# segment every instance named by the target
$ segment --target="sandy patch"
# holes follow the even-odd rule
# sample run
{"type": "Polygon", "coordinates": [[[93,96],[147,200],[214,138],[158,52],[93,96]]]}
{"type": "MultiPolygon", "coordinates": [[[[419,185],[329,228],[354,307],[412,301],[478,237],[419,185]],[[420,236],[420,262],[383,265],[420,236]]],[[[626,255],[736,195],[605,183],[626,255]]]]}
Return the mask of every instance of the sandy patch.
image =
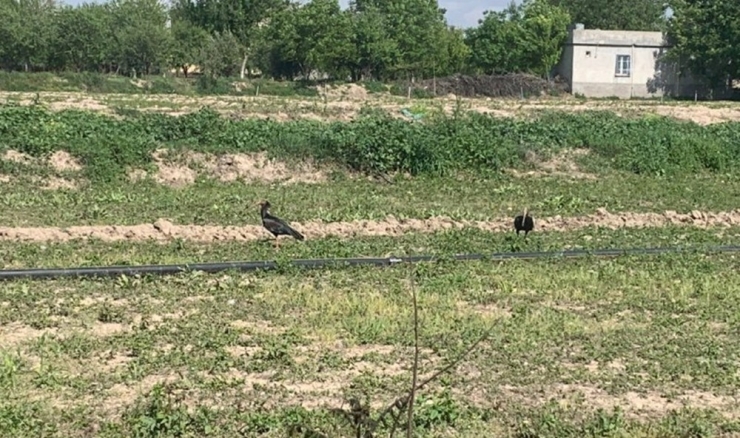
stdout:
{"type": "Polygon", "coordinates": [[[178,380],[177,375],[150,375],[145,377],[141,380],[131,385],[125,384],[116,384],[107,391],[107,397],[104,397],[101,407],[103,411],[118,411],[134,403],[139,396],[149,392],[158,384],[172,383],[178,380]]]}
{"type": "Polygon", "coordinates": [[[318,170],[310,163],[306,163],[295,169],[290,169],[286,164],[276,160],[269,159],[266,152],[251,154],[228,154],[217,157],[211,157],[203,155],[194,156],[196,162],[205,166],[210,176],[224,182],[229,182],[235,180],[269,182],[279,182],[284,184],[301,183],[318,183],[326,180],[326,175],[318,170]]]}
{"type": "MultiPolygon", "coordinates": [[[[74,171],[80,171],[82,168],[78,161],[68,153],[64,151],[58,151],[53,154],[45,161],[37,159],[27,154],[19,152],[15,150],[6,150],[2,156],[2,160],[25,165],[47,165],[57,172],[74,171]]],[[[77,182],[57,176],[51,176],[43,178],[33,175],[30,178],[32,182],[36,184],[43,190],[58,190],[62,189],[73,190],[78,187],[77,182]]],[[[13,178],[3,175],[0,178],[0,182],[11,182],[13,178]]]]}
{"type": "Polygon", "coordinates": [[[83,167],[79,164],[78,160],[65,151],[57,151],[49,157],[49,165],[57,171],[63,172],[66,171],[80,171],[83,167]]]}
{"type": "Polygon", "coordinates": [[[658,106],[654,109],[657,114],[683,120],[692,121],[701,125],[705,125],[730,121],[736,121],[740,120],[740,109],[736,108],[712,108],[700,105],[693,105],[691,106],[658,106]]]}
{"type": "Polygon", "coordinates": [[[620,407],[630,419],[645,419],[663,417],[673,410],[679,410],[684,407],[699,409],[714,409],[728,418],[733,419],[740,417],[740,400],[735,397],[716,395],[710,392],[691,390],[681,393],[675,397],[669,397],[654,391],[646,391],[641,393],[630,391],[617,395],[613,395],[598,387],[584,384],[557,384],[544,386],[520,387],[509,385],[503,385],[497,388],[499,395],[493,398],[502,403],[514,401],[529,406],[540,405],[554,399],[564,408],[581,409],[585,406],[592,410],[602,409],[609,411],[615,407],[620,407]]]}
{"type": "Polygon", "coordinates": [[[458,309],[462,312],[467,313],[472,311],[480,315],[485,318],[492,319],[507,318],[513,315],[510,309],[494,304],[472,304],[466,301],[460,301],[456,303],[458,309]]]}
{"type": "Polygon", "coordinates": [[[532,163],[539,170],[519,171],[515,169],[506,169],[508,173],[516,177],[531,177],[556,176],[577,179],[586,179],[595,180],[597,176],[591,173],[583,172],[574,160],[579,157],[587,155],[590,151],[586,149],[572,149],[565,150],[548,159],[544,159],[533,151],[529,151],[525,156],[525,162],[532,163]]]}
{"type": "MultiPolygon", "coordinates": [[[[326,181],[326,174],[318,169],[313,163],[307,162],[291,167],[280,161],[269,159],[265,152],[249,154],[225,154],[218,157],[202,153],[184,152],[179,154],[177,160],[167,160],[167,149],[159,149],[153,153],[153,159],[158,169],[154,176],[154,181],[173,187],[183,187],[193,183],[199,174],[224,182],[230,182],[238,180],[249,182],[253,181],[288,184],[301,183],[317,183],[326,181]]],[[[131,169],[128,173],[129,180],[133,182],[147,178],[147,173],[142,169],[131,169]]]]}
{"type": "Polygon", "coordinates": [[[2,158],[3,160],[15,163],[29,165],[35,160],[30,155],[14,150],[7,150],[3,153],[2,158]]]}
{"type": "MultiPolygon", "coordinates": [[[[23,241],[64,241],[93,238],[108,242],[125,240],[166,242],[176,239],[201,242],[228,241],[251,241],[267,239],[273,237],[260,225],[227,226],[203,225],[177,225],[165,219],[159,219],[152,224],[57,227],[0,227],[0,240],[23,241]]],[[[740,210],[725,212],[708,212],[694,211],[684,214],[669,210],[662,213],[611,213],[601,207],[595,214],[584,216],[535,218],[535,231],[570,231],[593,226],[610,229],[660,227],[670,225],[702,228],[740,226],[740,210]]],[[[349,222],[332,222],[314,221],[302,223],[292,222],[292,226],[305,235],[307,239],[317,239],[329,236],[347,237],[366,236],[397,236],[412,232],[427,233],[452,229],[475,228],[490,232],[512,232],[512,218],[502,218],[491,221],[455,221],[448,217],[400,220],[390,215],[385,221],[357,220],[349,222]]]]}
{"type": "Polygon", "coordinates": [[[107,323],[95,322],[89,330],[91,331],[94,336],[99,337],[107,337],[129,330],[128,326],[118,323],[107,323]]]}
{"type": "MultiPolygon", "coordinates": [[[[178,96],[110,94],[99,97],[81,92],[39,92],[39,99],[53,110],[82,109],[113,114],[112,106],[164,113],[177,116],[208,106],[225,115],[240,117],[252,116],[261,118],[268,117],[279,120],[289,120],[301,118],[316,118],[324,120],[348,120],[356,118],[362,106],[369,105],[398,115],[399,110],[410,105],[404,97],[392,96],[387,93],[368,93],[364,87],[355,84],[317,88],[320,96],[312,98],[286,98],[279,96],[220,96],[216,98],[208,96],[178,96]],[[276,118],[275,113],[283,113],[276,118]]],[[[670,105],[647,101],[584,101],[565,96],[561,98],[515,99],[467,98],[460,99],[466,109],[483,113],[490,113],[498,117],[521,117],[543,109],[559,110],[573,112],[588,110],[606,110],[621,114],[650,112],[703,124],[716,123],[731,120],[740,120],[740,109],[734,106],[721,108],[703,104],[670,105]]],[[[440,107],[449,115],[459,104],[455,96],[444,96],[424,101],[440,107]]],[[[25,104],[31,104],[37,93],[0,92],[0,99],[17,101],[21,100],[25,104]]],[[[143,87],[146,81],[136,81],[143,87]]]]}
{"type": "MultiPolygon", "coordinates": [[[[58,100],[49,102],[49,109],[56,111],[60,111],[68,109],[79,109],[91,111],[97,111],[106,113],[110,113],[110,106],[92,97],[79,97],[84,95],[80,93],[74,96],[75,93],[65,93],[69,95],[72,95],[63,100],[58,100]]],[[[38,93],[40,95],[46,93],[38,93]]]]}
{"type": "Polygon", "coordinates": [[[153,153],[152,157],[158,169],[154,176],[155,182],[177,188],[192,184],[196,178],[196,172],[185,164],[172,161],[166,159],[167,150],[163,149],[159,149],[153,153]]]}
{"type": "Polygon", "coordinates": [[[343,85],[324,87],[319,87],[319,94],[328,98],[337,99],[344,99],[356,101],[364,101],[368,99],[368,91],[362,86],[355,84],[345,84],[343,85]]]}
{"type": "Polygon", "coordinates": [[[56,334],[59,330],[55,328],[49,328],[38,330],[23,324],[17,323],[14,322],[0,327],[0,349],[8,348],[40,337],[46,334],[56,334]]]}
{"type": "Polygon", "coordinates": [[[578,385],[558,384],[553,389],[558,395],[565,396],[560,404],[568,405],[573,402],[573,396],[582,397],[588,406],[610,410],[616,406],[622,407],[628,415],[639,417],[653,417],[664,416],[672,410],[679,410],[684,406],[693,408],[706,409],[715,409],[723,414],[732,418],[737,418],[740,413],[738,399],[724,396],[715,395],[709,392],[699,391],[688,391],[673,398],[669,398],[656,392],[650,391],[639,393],[630,391],[620,395],[611,395],[599,388],[585,385],[578,385]]]}
{"type": "Polygon", "coordinates": [[[46,190],[74,190],[78,187],[76,182],[67,179],[53,176],[46,178],[42,179],[34,178],[37,183],[41,183],[40,188],[46,190]]]}

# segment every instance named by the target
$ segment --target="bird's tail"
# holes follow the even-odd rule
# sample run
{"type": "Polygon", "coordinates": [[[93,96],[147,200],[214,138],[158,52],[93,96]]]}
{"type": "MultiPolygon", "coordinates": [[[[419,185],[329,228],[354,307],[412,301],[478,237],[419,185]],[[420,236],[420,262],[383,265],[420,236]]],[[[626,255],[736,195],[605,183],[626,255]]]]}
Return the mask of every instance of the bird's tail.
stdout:
{"type": "Polygon", "coordinates": [[[289,226],[287,226],[287,228],[292,237],[300,241],[302,241],[304,240],[304,236],[296,230],[289,226]]]}

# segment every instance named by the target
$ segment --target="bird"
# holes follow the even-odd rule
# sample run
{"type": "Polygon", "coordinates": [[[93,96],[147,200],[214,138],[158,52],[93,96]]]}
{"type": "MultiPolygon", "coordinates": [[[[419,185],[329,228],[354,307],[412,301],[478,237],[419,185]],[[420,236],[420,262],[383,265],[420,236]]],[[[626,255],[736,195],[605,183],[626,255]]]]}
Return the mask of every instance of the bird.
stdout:
{"type": "Polygon", "coordinates": [[[286,222],[279,218],[270,214],[269,211],[271,205],[269,201],[266,200],[259,203],[262,223],[264,228],[274,235],[275,239],[275,246],[277,246],[278,236],[283,235],[289,235],[300,241],[304,241],[304,236],[300,233],[288,225],[286,222]]]}
{"type": "Polygon", "coordinates": [[[525,208],[522,215],[516,216],[514,220],[514,226],[518,236],[521,230],[525,232],[525,237],[527,236],[528,232],[532,231],[534,227],[534,222],[533,217],[528,214],[528,210],[529,209],[525,208]]]}

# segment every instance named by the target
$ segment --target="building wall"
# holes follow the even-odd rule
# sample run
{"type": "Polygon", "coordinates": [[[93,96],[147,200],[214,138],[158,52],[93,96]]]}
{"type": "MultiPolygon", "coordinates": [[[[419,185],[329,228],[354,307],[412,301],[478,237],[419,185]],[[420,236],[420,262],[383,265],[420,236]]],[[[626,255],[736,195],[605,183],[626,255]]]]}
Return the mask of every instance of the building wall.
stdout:
{"type": "Polygon", "coordinates": [[[617,97],[621,98],[642,97],[657,97],[663,95],[683,96],[706,95],[708,90],[703,89],[690,77],[678,75],[676,66],[664,63],[664,55],[668,49],[661,32],[626,31],[611,31],[577,28],[570,31],[557,72],[570,84],[572,94],[581,94],[587,97],[617,97]],[[625,77],[616,75],[617,55],[630,55],[631,68],[629,77],[625,77]]]}

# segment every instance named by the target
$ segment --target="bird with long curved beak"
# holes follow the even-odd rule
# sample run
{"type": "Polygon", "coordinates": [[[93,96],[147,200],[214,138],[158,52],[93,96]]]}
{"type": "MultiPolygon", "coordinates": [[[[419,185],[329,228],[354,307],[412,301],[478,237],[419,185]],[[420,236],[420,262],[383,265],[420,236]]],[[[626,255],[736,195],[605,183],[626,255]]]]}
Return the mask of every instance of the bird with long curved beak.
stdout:
{"type": "Polygon", "coordinates": [[[300,241],[304,241],[304,236],[281,219],[270,214],[269,211],[271,205],[269,201],[265,200],[257,204],[260,208],[260,213],[263,227],[269,231],[275,237],[274,246],[278,247],[278,237],[281,235],[286,235],[291,236],[300,241]]]}
{"type": "Polygon", "coordinates": [[[534,221],[533,217],[528,214],[528,210],[529,209],[525,208],[522,215],[516,216],[514,220],[514,226],[518,236],[521,230],[525,232],[525,237],[527,237],[528,233],[533,230],[534,226],[534,221]]]}

